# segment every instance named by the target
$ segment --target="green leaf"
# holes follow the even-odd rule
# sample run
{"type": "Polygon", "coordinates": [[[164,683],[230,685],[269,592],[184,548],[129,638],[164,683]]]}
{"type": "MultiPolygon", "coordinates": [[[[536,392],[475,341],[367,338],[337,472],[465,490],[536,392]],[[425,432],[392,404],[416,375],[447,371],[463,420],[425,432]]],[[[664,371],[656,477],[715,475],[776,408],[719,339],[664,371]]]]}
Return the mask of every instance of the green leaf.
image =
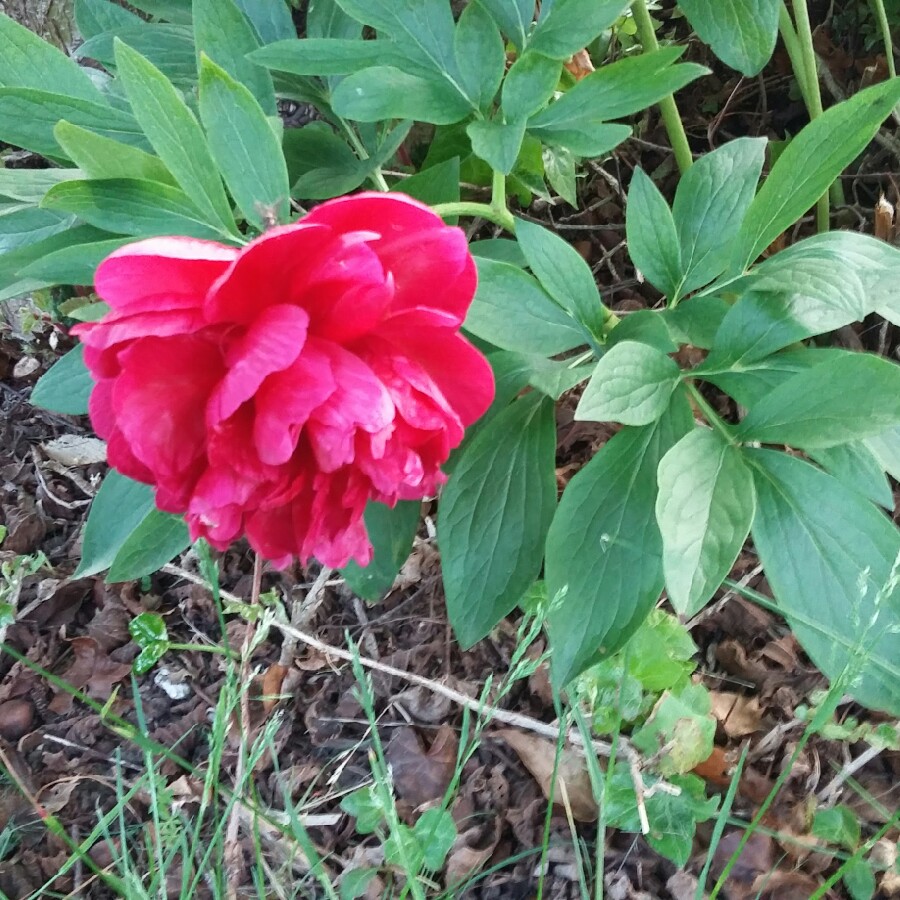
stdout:
{"type": "Polygon", "coordinates": [[[552,188],[568,203],[574,207],[578,207],[577,190],[577,176],[576,159],[573,153],[566,148],[548,146],[543,149],[542,154],[546,178],[552,188]]]}
{"type": "Polygon", "coordinates": [[[480,4],[486,9],[502,31],[509,39],[520,53],[524,50],[534,14],[535,7],[532,0],[479,0],[480,4]]]}
{"type": "MultiPolygon", "coordinates": [[[[295,37],[297,32],[292,18],[290,5],[284,0],[237,0],[237,5],[252,25],[260,42],[264,44],[295,37]]],[[[314,5],[325,5],[321,2],[314,5]]],[[[313,16],[310,11],[307,16],[313,16]]],[[[237,73],[230,73],[238,77],[237,73]]],[[[196,17],[196,5],[194,14],[196,17]]]]}
{"type": "Polygon", "coordinates": [[[488,112],[504,76],[506,61],[505,49],[502,37],[495,23],[479,2],[469,2],[459,18],[454,37],[454,50],[463,87],[470,98],[484,112],[488,112]]]}
{"type": "Polygon", "coordinates": [[[279,41],[249,53],[249,59],[270,69],[305,76],[324,76],[349,74],[387,63],[397,63],[403,59],[389,40],[365,41],[357,39],[327,38],[308,38],[279,41]]]}
{"type": "Polygon", "coordinates": [[[680,5],[691,24],[701,38],[723,62],[747,76],[755,76],[770,59],[774,49],[778,32],[779,0],[680,0],[680,5]]]}
{"type": "Polygon", "coordinates": [[[355,900],[365,896],[369,885],[379,873],[378,869],[374,867],[370,868],[359,867],[346,870],[341,877],[339,891],[339,900],[355,900]]]}
{"type": "Polygon", "coordinates": [[[125,45],[117,42],[116,52],[119,74],[137,119],[160,158],[209,223],[235,234],[234,219],[215,163],[198,122],[169,80],[145,58],[125,45]]]}
{"type": "MultiPolygon", "coordinates": [[[[582,123],[577,125],[561,127],[553,126],[543,126],[533,129],[533,134],[544,144],[563,148],[579,156],[590,157],[603,156],[632,135],[632,130],[628,125],[597,123],[582,123]]],[[[528,124],[528,133],[532,133],[531,120],[528,124]]]]}
{"type": "Polygon", "coordinates": [[[136,675],[143,675],[152,668],[158,660],[168,652],[170,645],[164,619],[159,614],[146,612],[140,614],[129,622],[128,629],[133,640],[142,650],[133,663],[133,670],[136,675]]]}
{"type": "Polygon", "coordinates": [[[900,480],[900,428],[893,428],[866,439],[865,444],[875,456],[880,466],[896,480],[900,480]]]}
{"type": "Polygon", "coordinates": [[[663,586],[662,541],[656,521],[657,469],[662,456],[693,427],[692,411],[683,391],[677,391],[668,411],[655,424],[639,428],[626,428],[617,433],[567,485],[550,529],[546,547],[545,578],[550,598],[561,597],[551,608],[548,621],[553,653],[551,670],[560,685],[565,684],[595,661],[616,651],[634,632],[658,600],[663,586]]]}
{"type": "Polygon", "coordinates": [[[400,501],[393,509],[373,501],[368,504],[365,514],[365,525],[374,550],[373,559],[367,567],[361,567],[353,561],[342,569],[342,575],[351,589],[365,599],[373,602],[381,599],[392,586],[400,569],[409,557],[420,516],[421,503],[417,501],[400,501]]]}
{"type": "Polygon", "coordinates": [[[684,47],[668,47],[646,54],[626,58],[601,68],[581,80],[564,95],[529,121],[529,129],[540,131],[549,127],[578,129],[589,123],[619,119],[644,109],[708,72],[704,67],[689,63],[673,65],[684,51],[684,47]]]}
{"type": "Polygon", "coordinates": [[[106,580],[111,583],[135,580],[155,572],[191,545],[188,529],[182,517],[162,512],[154,507],[125,539],[116,553],[106,580]]]}
{"type": "Polygon", "coordinates": [[[546,395],[557,400],[567,391],[586,380],[591,376],[596,367],[595,363],[587,363],[580,365],[572,366],[571,361],[548,360],[540,356],[525,356],[528,364],[528,383],[546,395]]]}
{"type": "Polygon", "coordinates": [[[98,35],[78,47],[77,54],[80,58],[95,59],[114,72],[118,67],[116,56],[116,43],[122,42],[144,57],[169,79],[188,88],[194,88],[197,74],[196,51],[191,29],[181,25],[165,24],[144,24],[138,27],[125,27],[98,35]]]}
{"type": "Polygon", "coordinates": [[[558,59],[552,59],[530,48],[515,61],[504,78],[501,96],[502,109],[507,121],[527,118],[545,106],[552,96],[559,81],[562,65],[558,59]]]}
{"type": "Polygon", "coordinates": [[[879,460],[865,442],[854,442],[808,452],[808,455],[847,487],[856,491],[866,498],[888,510],[892,510],[894,505],[893,491],[879,460]]]}
{"type": "Polygon", "coordinates": [[[525,119],[516,122],[504,123],[493,121],[474,121],[468,124],[466,130],[471,140],[473,152],[497,171],[507,175],[512,171],[518,158],[525,132],[525,119]]]}
{"type": "Polygon", "coordinates": [[[129,479],[112,469],[107,475],[91,505],[83,537],[81,562],[76,572],[76,577],[85,577],[99,573],[112,565],[117,554],[131,534],[155,508],[152,488],[129,479]]]}
{"type": "Polygon", "coordinates": [[[37,381],[30,397],[30,402],[36,406],[56,412],[72,415],[87,415],[89,397],[94,385],[92,378],[84,363],[83,352],[83,345],[79,344],[60,359],[37,381]]]}
{"type": "Polygon", "coordinates": [[[135,0],[135,2],[130,2],[129,5],[150,15],[173,23],[186,25],[191,23],[191,7],[190,0],[135,0]]]}
{"type": "Polygon", "coordinates": [[[68,158],[77,164],[84,177],[93,179],[106,178],[131,178],[175,184],[174,178],[159,158],[140,149],[101,135],[82,127],[63,120],[58,123],[54,130],[54,137],[68,158]]]}
{"type": "Polygon", "coordinates": [[[513,608],[540,573],[544,543],[556,503],[555,458],[556,434],[553,402],[534,392],[517,399],[481,430],[458,461],[440,499],[438,533],[448,614],[460,644],[466,649],[485,636],[513,608]]]}
{"type": "Polygon", "coordinates": [[[340,808],[349,815],[356,819],[356,831],[363,835],[372,833],[380,826],[384,819],[384,813],[383,808],[378,799],[373,786],[368,786],[360,788],[345,796],[340,803],[340,808]]]}
{"type": "Polygon", "coordinates": [[[842,880],[852,900],[872,900],[877,890],[876,878],[871,863],[867,859],[860,857],[854,857],[847,861],[843,869],[842,880]]]}
{"type": "Polygon", "coordinates": [[[543,6],[541,16],[528,44],[529,48],[562,61],[568,58],[591,43],[602,32],[611,27],[630,4],[628,0],[555,0],[555,3],[543,6]]]}
{"type": "Polygon", "coordinates": [[[726,315],[732,307],[720,297],[695,295],[680,302],[676,307],[662,310],[658,313],[665,322],[673,339],[680,343],[686,343],[704,349],[710,349],[726,315]]]}
{"type": "Polygon", "coordinates": [[[679,295],[691,292],[709,283],[724,271],[731,257],[733,242],[736,238],[748,208],[753,199],[765,159],[766,140],[761,138],[739,138],[721,146],[697,160],[682,177],[677,188],[672,210],[681,250],[681,271],[683,279],[678,291],[679,295]]]}
{"type": "Polygon", "coordinates": [[[516,236],[531,270],[547,292],[589,330],[597,336],[601,333],[608,314],[602,303],[591,269],[575,248],[553,232],[540,225],[520,219],[516,219],[516,236]]]}
{"type": "MultiPolygon", "coordinates": [[[[451,159],[422,170],[416,174],[402,180],[392,186],[392,190],[399,191],[430,205],[460,201],[459,157],[451,159]]],[[[447,220],[449,224],[456,224],[447,220]]]]}
{"type": "Polygon", "coordinates": [[[575,413],[575,419],[583,421],[612,421],[627,425],[648,425],[657,420],[666,410],[680,378],[680,369],[675,361],[652,346],[632,341],[624,341],[614,345],[600,360],[582,396],[575,413]]]}
{"type": "Polygon", "coordinates": [[[814,816],[811,830],[813,835],[829,843],[843,847],[852,853],[860,843],[861,835],[861,827],[856,815],[851,809],[842,805],[828,809],[818,810],[814,816]]]}
{"type": "Polygon", "coordinates": [[[739,440],[781,444],[810,449],[825,448],[876,435],[900,424],[900,366],[881,357],[860,353],[853,353],[797,374],[754,407],[735,432],[739,440]]]}
{"type": "Polygon", "coordinates": [[[170,235],[183,235],[206,239],[220,239],[224,236],[220,230],[206,223],[203,216],[187,196],[176,188],[155,182],[130,179],[106,179],[102,180],[73,181],[62,183],[49,191],[42,205],[49,209],[57,209],[72,213],[92,225],[116,234],[127,234],[139,237],[170,235]]]}
{"type": "Polygon", "coordinates": [[[442,869],[457,836],[457,830],[452,815],[446,809],[438,808],[429,808],[423,812],[413,827],[413,832],[424,851],[424,857],[423,864],[425,869],[435,871],[442,869]]]}
{"type": "Polygon", "coordinates": [[[345,141],[337,135],[326,122],[314,122],[302,128],[286,130],[283,145],[290,179],[294,182],[291,195],[306,199],[326,199],[346,193],[358,187],[366,178],[364,166],[345,141]]]}
{"type": "Polygon", "coordinates": [[[331,97],[334,111],[342,117],[362,122],[375,122],[391,118],[410,119],[437,124],[450,124],[464,119],[471,111],[471,106],[467,99],[445,81],[434,75],[413,75],[392,66],[377,66],[350,75],[339,84],[331,97]]]}
{"type": "Polygon", "coordinates": [[[200,115],[209,138],[212,154],[237,205],[248,222],[261,231],[273,223],[285,224],[290,214],[289,199],[290,190],[287,167],[280,142],[267,121],[265,113],[249,90],[205,56],[201,63],[200,86],[200,115]]]}
{"type": "Polygon", "coordinates": [[[658,470],[659,493],[656,504],[656,514],[663,541],[663,565],[669,599],[676,611],[683,616],[693,616],[704,606],[728,575],[749,533],[755,510],[755,497],[751,473],[744,463],[739,449],[726,441],[717,431],[697,427],[683,438],[663,457],[658,470]]]}
{"type": "Polygon", "coordinates": [[[586,335],[571,316],[558,306],[533,278],[514,265],[487,259],[476,259],[479,277],[476,294],[465,321],[465,328],[478,337],[506,350],[552,356],[585,344],[587,340],[586,335]]]}
{"type": "Polygon", "coordinates": [[[108,0],[75,0],[75,22],[81,37],[86,41],[98,34],[119,29],[123,27],[139,27],[144,24],[144,20],[134,13],[108,0]]]}
{"type": "Polygon", "coordinates": [[[132,238],[114,238],[114,239],[74,245],[44,255],[21,270],[21,275],[60,285],[92,285],[97,266],[113,251],[131,242],[132,238]]]}
{"type": "Polygon", "coordinates": [[[643,309],[629,313],[610,331],[606,346],[607,350],[624,341],[633,341],[648,345],[665,354],[675,353],[679,348],[678,344],[674,341],[665,317],[658,310],[643,309]]]}
{"type": "Polygon", "coordinates": [[[893,715],[900,715],[900,630],[898,626],[897,560],[900,555],[900,534],[895,525],[869,502],[811,464],[783,453],[769,450],[747,450],[747,459],[753,467],[758,506],[752,529],[753,540],[778,605],[796,637],[820,671],[831,680],[844,676],[843,691],[871,708],[884,710],[893,715]]]}
{"type": "Polygon", "coordinates": [[[0,58],[0,85],[5,87],[34,88],[45,92],[59,94],[100,105],[108,109],[102,94],[93,83],[85,70],[58,49],[0,11],[0,44],[3,48],[0,58]]]}
{"type": "Polygon", "coordinates": [[[54,168],[48,169],[32,169],[0,168],[0,197],[9,198],[27,204],[39,204],[51,187],[63,181],[84,178],[84,173],[78,170],[54,168]]]}
{"type": "Polygon", "coordinates": [[[58,122],[63,119],[134,146],[147,147],[146,140],[135,118],[128,113],[102,104],[28,88],[0,88],[0,140],[51,158],[63,158],[63,153],[54,135],[54,130],[58,122]]]}
{"type": "MultiPolygon", "coordinates": [[[[205,66],[203,60],[204,54],[217,66],[252,95],[266,115],[276,115],[276,103],[272,79],[266,69],[246,57],[260,46],[259,39],[242,11],[233,0],[192,0],[194,34],[201,85],[204,78],[205,66]]],[[[260,9],[262,0],[254,0],[248,7],[260,9]]],[[[286,14],[287,8],[282,0],[275,0],[286,14]]],[[[213,151],[228,152],[214,146],[213,151]]]]}
{"type": "Polygon", "coordinates": [[[658,290],[669,298],[677,297],[683,279],[681,262],[682,250],[673,215],[665,199],[650,177],[638,168],[634,173],[629,189],[626,213],[626,234],[629,253],[635,265],[658,290]]]}
{"type": "Polygon", "coordinates": [[[900,79],[892,79],[881,84],[862,90],[849,99],[829,109],[802,129],[780,156],[750,206],[738,237],[733,257],[733,269],[743,272],[786,229],[802,216],[826,191],[843,170],[869,143],[900,98],[900,79]]]}
{"type": "Polygon", "coordinates": [[[42,240],[71,228],[75,222],[73,217],[23,204],[15,204],[6,211],[0,210],[0,253],[10,252],[18,248],[34,244],[42,240]]]}
{"type": "Polygon", "coordinates": [[[478,259],[482,259],[505,263],[522,268],[527,267],[527,263],[517,242],[513,240],[502,238],[492,238],[474,241],[470,245],[470,252],[478,259]]]}

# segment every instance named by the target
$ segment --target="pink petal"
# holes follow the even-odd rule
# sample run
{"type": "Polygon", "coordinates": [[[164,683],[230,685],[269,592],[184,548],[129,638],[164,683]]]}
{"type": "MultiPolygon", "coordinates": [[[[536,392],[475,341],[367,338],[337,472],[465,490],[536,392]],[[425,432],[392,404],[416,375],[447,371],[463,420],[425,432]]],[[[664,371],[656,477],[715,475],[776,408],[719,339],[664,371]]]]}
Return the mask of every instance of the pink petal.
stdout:
{"type": "Polygon", "coordinates": [[[295,362],[284,371],[269,376],[260,387],[255,398],[255,420],[253,426],[253,439],[261,460],[269,465],[278,465],[288,461],[296,448],[300,431],[314,411],[333,395],[337,387],[329,356],[310,341],[295,362]]]}
{"type": "Polygon", "coordinates": [[[153,336],[160,337],[181,334],[189,334],[206,326],[202,311],[195,309],[173,310],[166,310],[140,313],[133,315],[117,315],[113,313],[94,323],[84,323],[71,329],[86,345],[101,350],[126,341],[153,336]]]}
{"type": "Polygon", "coordinates": [[[210,286],[228,267],[238,255],[239,250],[213,242],[181,237],[161,237],[135,242],[115,251],[100,264],[95,275],[95,290],[113,309],[129,313],[162,309],[199,308],[210,286]]]}
{"type": "Polygon", "coordinates": [[[252,323],[243,337],[228,350],[226,361],[228,372],[210,397],[206,415],[208,424],[212,426],[230,417],[241,405],[252,397],[268,375],[281,371],[290,366],[302,351],[306,338],[309,318],[306,312],[298,307],[279,303],[262,310],[252,323]]]}
{"type": "Polygon", "coordinates": [[[302,295],[309,282],[309,270],[329,255],[334,238],[330,228],[303,223],[271,228],[243,249],[230,267],[224,271],[210,290],[204,307],[209,321],[224,321],[251,324],[263,309],[271,305],[295,303],[297,297],[302,295]]]}
{"type": "Polygon", "coordinates": [[[446,227],[440,217],[424,204],[402,193],[362,192],[354,195],[327,201],[317,206],[302,220],[304,224],[324,224],[340,233],[359,231],[369,231],[384,237],[410,231],[420,232],[438,227],[446,227]]]}

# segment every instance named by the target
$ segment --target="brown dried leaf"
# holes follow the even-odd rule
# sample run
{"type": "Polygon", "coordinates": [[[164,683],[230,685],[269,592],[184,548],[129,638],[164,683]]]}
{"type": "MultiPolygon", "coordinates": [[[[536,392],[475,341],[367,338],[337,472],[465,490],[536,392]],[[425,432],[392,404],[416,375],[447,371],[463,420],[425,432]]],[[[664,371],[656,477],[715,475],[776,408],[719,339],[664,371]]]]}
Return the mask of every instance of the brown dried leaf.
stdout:
{"type": "Polygon", "coordinates": [[[502,831],[502,822],[498,817],[494,817],[489,824],[476,826],[459,834],[454,842],[447,860],[446,873],[446,884],[450,886],[463,882],[484,866],[494,852],[499,842],[502,831]]]}
{"type": "Polygon", "coordinates": [[[573,55],[565,64],[565,69],[571,73],[577,82],[596,70],[594,67],[587,49],[582,49],[573,55]]]}
{"type": "Polygon", "coordinates": [[[106,446],[105,442],[93,437],[71,434],[67,434],[43,443],[40,447],[48,457],[66,467],[77,467],[104,463],[106,459],[106,446]]]}
{"type": "Polygon", "coordinates": [[[567,798],[573,817],[578,821],[586,822],[595,821],[598,815],[598,809],[593,794],[585,757],[572,749],[563,748],[560,758],[556,783],[553,785],[554,764],[556,753],[556,745],[550,741],[532,734],[512,729],[503,729],[496,732],[516,753],[535,779],[545,796],[557,805],[565,805],[563,797],[567,798]]]}
{"type": "MultiPolygon", "coordinates": [[[[61,677],[73,687],[80,690],[86,689],[89,696],[95,699],[104,700],[108,699],[115,684],[127,677],[131,670],[131,664],[115,662],[106,654],[94,638],[84,636],[73,638],[70,642],[75,658],[69,668],[61,677]]],[[[50,705],[51,711],[59,713],[66,712],[72,705],[72,695],[60,689],[50,705]]]]}
{"type": "Polygon", "coordinates": [[[280,701],[280,696],[285,677],[289,671],[288,667],[275,663],[266,670],[262,680],[262,695],[261,699],[264,713],[266,717],[280,701]]]}
{"type": "Polygon", "coordinates": [[[727,735],[732,738],[738,738],[755,733],[761,728],[762,712],[758,697],[741,695],[733,692],[711,691],[712,713],[720,724],[727,735]]]}
{"type": "MultiPolygon", "coordinates": [[[[775,847],[772,838],[767,835],[757,831],[750,836],[737,861],[730,871],[728,878],[728,893],[730,900],[746,900],[757,896],[759,889],[758,878],[772,875],[775,847]]],[[[716,848],[711,869],[713,877],[717,878],[721,875],[745,833],[738,829],[732,829],[725,833],[716,848]]]]}
{"type": "Polygon", "coordinates": [[[895,235],[895,206],[882,194],[877,202],[875,206],[874,231],[875,237],[890,243],[892,243],[895,235]]]}
{"type": "Polygon", "coordinates": [[[392,736],[385,749],[387,760],[391,767],[398,796],[415,807],[441,800],[451,780],[455,766],[458,747],[458,737],[450,726],[443,725],[438,730],[430,748],[426,752],[419,737],[414,729],[407,727],[398,728],[392,736]]]}

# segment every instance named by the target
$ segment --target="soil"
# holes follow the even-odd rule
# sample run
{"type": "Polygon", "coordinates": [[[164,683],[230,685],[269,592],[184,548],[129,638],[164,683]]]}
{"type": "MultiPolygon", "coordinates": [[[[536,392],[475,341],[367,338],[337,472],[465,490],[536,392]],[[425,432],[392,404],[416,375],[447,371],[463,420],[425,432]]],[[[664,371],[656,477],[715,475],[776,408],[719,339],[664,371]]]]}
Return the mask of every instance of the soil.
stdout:
{"type": "MultiPolygon", "coordinates": [[[[7,304],[0,330],[0,522],[8,529],[0,561],[43,552],[47,564],[23,580],[18,617],[5,636],[12,653],[0,656],[0,763],[16,777],[0,780],[0,830],[14,826],[18,846],[0,861],[0,891],[10,898],[26,898],[57,874],[70,852],[40,819],[52,814],[76,843],[92,831],[99,811],[114,807],[116,772],[128,780],[143,768],[142,750],[106,725],[97,709],[57,688],[49,676],[60,677],[203,772],[209,758],[208,722],[223,682],[222,664],[213,653],[169,652],[159,667],[129,683],[136,650],[127,623],[143,610],[163,614],[172,640],[241,646],[244,626],[235,617],[223,633],[209,591],[182,576],[163,571],[140,583],[106,585],[101,577],[75,578],[81,528],[104,466],[97,464],[61,466],[46,453],[47,442],[64,435],[90,436],[88,420],[50,414],[28,404],[29,391],[41,373],[71,344],[63,329],[38,309],[7,304]]],[[[368,781],[371,740],[348,665],[300,643],[285,661],[282,641],[275,629],[253,655],[252,720],[256,728],[272,725],[278,763],[264,756],[253,773],[259,804],[276,813],[287,797],[314,806],[320,822],[309,831],[332,870],[380,861],[378,840],[359,835],[339,806],[340,794],[368,781]]],[[[825,684],[780,619],[738,597],[722,595],[692,626],[702,680],[717,697],[717,750],[699,770],[711,794],[724,794],[742,748],[750,748],[733,813],[747,820],[757,811],[805,727],[796,710],[825,684]]],[[[468,652],[461,651],[446,620],[436,547],[424,525],[412,557],[385,601],[368,607],[339,584],[329,584],[305,630],[329,645],[343,647],[348,633],[372,659],[477,697],[488,676],[502,677],[515,645],[515,616],[468,652]]],[[[833,779],[869,746],[816,737],[801,755],[765,821],[768,830],[754,835],[726,889],[725,897],[809,898],[830,870],[829,857],[796,848],[789,837],[810,841],[810,799],[819,796],[851,806],[868,835],[898,809],[900,753],[885,750],[854,771],[855,790],[833,779]]],[[[491,726],[467,767],[452,812],[464,839],[449,857],[454,873],[493,869],[459,897],[510,900],[535,897],[547,802],[537,782],[498,725],[491,726]]],[[[677,178],[656,113],[648,113],[633,139],[602,164],[590,162],[579,184],[579,208],[537,202],[524,212],[566,236],[592,265],[605,300],[618,313],[653,307],[661,300],[630,265],[624,247],[624,190],[639,163],[670,196],[677,178]]],[[[452,772],[462,714],[459,705],[430,690],[377,673],[373,679],[381,730],[403,817],[441,797],[452,772]]],[[[692,144],[698,154],[736,136],[797,133],[806,116],[790,89],[789,67],[780,51],[760,79],[743,79],[724,69],[692,42],[691,57],[711,66],[717,74],[678,95],[692,144]]],[[[605,854],[606,896],[614,900],[680,900],[694,896],[712,825],[700,825],[692,861],[682,874],[634,834],[608,834],[605,854]]],[[[897,203],[897,158],[877,142],[843,179],[848,203],[836,213],[844,226],[873,234],[873,210],[880,194],[897,203]]],[[[885,61],[863,48],[852,33],[823,30],[817,36],[836,84],[850,94],[885,61]]],[[[571,830],[562,807],[553,807],[544,897],[580,897],[571,830]]],[[[572,420],[573,402],[563,401],[558,409],[560,482],[564,483],[610,435],[601,428],[572,420]]],[[[501,707],[551,723],[555,716],[545,672],[541,670],[504,697],[501,707]]],[[[253,560],[241,543],[219,557],[222,588],[240,596],[249,595],[253,560]]],[[[288,602],[310,590],[318,571],[265,573],[263,586],[288,602]]],[[[835,335],[834,340],[892,355],[893,336],[874,321],[835,335]]],[[[108,897],[80,865],[54,881],[56,896],[108,897]]],[[[760,591],[768,591],[749,546],[731,576],[760,591]]],[[[188,805],[200,783],[166,761],[161,771],[188,805]]],[[[735,847],[741,831],[728,827],[713,863],[714,876],[735,847]]],[[[221,766],[221,780],[230,785],[237,762],[236,741],[229,742],[221,766]]],[[[890,873],[879,877],[880,897],[900,897],[900,879],[890,873]]],[[[146,821],[149,799],[139,794],[128,807],[131,823],[146,821]]],[[[838,715],[876,722],[881,718],[846,702],[838,715]]],[[[99,866],[109,865],[109,851],[100,840],[90,853],[99,866]]],[[[898,835],[893,831],[878,852],[889,863],[898,835]]],[[[578,837],[591,849],[597,829],[579,824],[578,837]]],[[[189,553],[176,564],[195,574],[197,559],[189,553]]],[[[248,880],[237,896],[258,896],[248,880]]]]}

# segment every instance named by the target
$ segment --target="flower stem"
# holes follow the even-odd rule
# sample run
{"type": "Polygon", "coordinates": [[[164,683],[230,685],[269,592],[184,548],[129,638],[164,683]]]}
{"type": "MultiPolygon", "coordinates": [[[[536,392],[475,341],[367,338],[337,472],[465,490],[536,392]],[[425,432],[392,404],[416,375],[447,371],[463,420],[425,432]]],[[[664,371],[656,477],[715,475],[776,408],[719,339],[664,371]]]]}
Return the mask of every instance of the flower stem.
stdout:
{"type": "Polygon", "coordinates": [[[730,428],[715,411],[702,395],[700,391],[693,382],[687,380],[684,382],[696,405],[701,411],[711,427],[720,432],[729,444],[736,445],[737,442],[730,428]]]}
{"type": "Polygon", "coordinates": [[[891,77],[896,77],[896,67],[894,57],[893,41],[885,6],[883,0],[871,0],[872,4],[875,9],[876,16],[884,45],[885,55],[889,73],[891,77]]]}
{"type": "MultiPolygon", "coordinates": [[[[804,98],[811,120],[815,120],[822,115],[823,109],[816,58],[807,4],[807,0],[792,0],[796,29],[797,43],[800,55],[799,61],[806,87],[804,98]]],[[[830,227],[830,204],[828,191],[817,201],[817,228],[820,233],[828,231],[830,227]]],[[[791,56],[792,65],[797,73],[797,61],[791,56]]]]}
{"type": "MultiPolygon", "coordinates": [[[[693,159],[682,120],[673,96],[669,95],[659,102],[659,108],[680,172],[684,173],[692,165],[693,159]]],[[[645,0],[635,0],[632,11],[643,52],[650,52],[660,49],[654,28],[645,0]]]]}
{"type": "Polygon", "coordinates": [[[463,201],[439,204],[432,206],[433,211],[443,218],[462,216],[481,217],[502,227],[512,233],[516,230],[513,215],[506,209],[498,209],[494,207],[493,203],[489,204],[463,201]]]}
{"type": "MultiPolygon", "coordinates": [[[[361,160],[369,159],[369,155],[361,141],[352,126],[345,119],[340,119],[342,125],[352,146],[361,160]]],[[[374,181],[380,191],[389,192],[390,188],[384,177],[380,167],[376,167],[368,177],[374,181]]]]}

